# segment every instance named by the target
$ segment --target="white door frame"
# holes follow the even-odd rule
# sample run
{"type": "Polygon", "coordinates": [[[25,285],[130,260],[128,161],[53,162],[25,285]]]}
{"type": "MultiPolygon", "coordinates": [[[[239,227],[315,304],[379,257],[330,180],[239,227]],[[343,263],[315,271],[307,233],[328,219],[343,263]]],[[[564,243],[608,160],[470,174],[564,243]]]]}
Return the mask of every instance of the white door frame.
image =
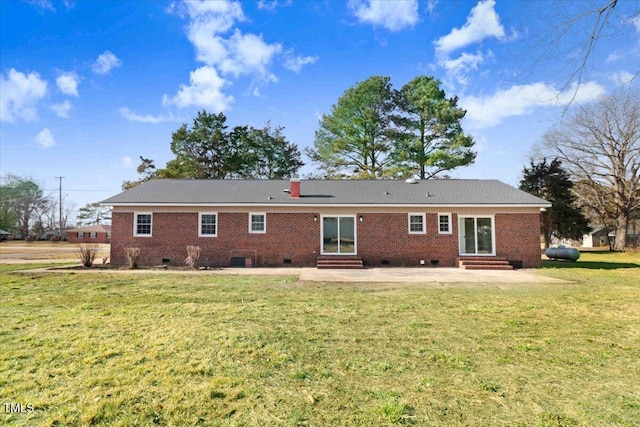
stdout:
{"type": "Polygon", "coordinates": [[[320,245],[321,255],[357,255],[357,223],[355,214],[328,214],[326,215],[321,215],[320,245]],[[354,250],[354,252],[348,253],[344,253],[340,252],[340,218],[344,217],[351,218],[353,219],[354,250]],[[337,226],[338,238],[338,252],[324,252],[324,218],[337,218],[338,220],[337,226]]]}

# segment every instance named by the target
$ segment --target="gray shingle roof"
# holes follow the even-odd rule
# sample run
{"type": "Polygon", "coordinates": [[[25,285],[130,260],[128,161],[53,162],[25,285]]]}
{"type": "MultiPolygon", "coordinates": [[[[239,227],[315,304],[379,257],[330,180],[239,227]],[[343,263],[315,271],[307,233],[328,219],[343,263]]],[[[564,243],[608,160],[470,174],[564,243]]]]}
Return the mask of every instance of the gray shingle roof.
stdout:
{"type": "Polygon", "coordinates": [[[429,205],[434,206],[457,205],[484,205],[548,207],[548,202],[496,180],[424,180],[413,184],[400,180],[301,180],[301,197],[297,199],[283,191],[290,189],[290,182],[286,180],[195,180],[159,179],[145,182],[138,186],[102,201],[106,205],[293,205],[429,205]]]}

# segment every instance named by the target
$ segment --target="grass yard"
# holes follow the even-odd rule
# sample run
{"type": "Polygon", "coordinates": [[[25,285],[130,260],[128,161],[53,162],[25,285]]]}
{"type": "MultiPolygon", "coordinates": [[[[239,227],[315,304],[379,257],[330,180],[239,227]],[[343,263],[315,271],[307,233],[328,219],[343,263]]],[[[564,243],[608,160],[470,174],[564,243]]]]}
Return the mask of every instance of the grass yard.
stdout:
{"type": "Polygon", "coordinates": [[[491,285],[428,285],[299,283],[295,278],[123,274],[23,274],[0,264],[0,424],[28,426],[69,425],[139,426],[156,425],[269,426],[469,426],[638,426],[640,419],[640,254],[585,254],[577,264],[547,262],[541,273],[574,281],[570,284],[491,285]]]}

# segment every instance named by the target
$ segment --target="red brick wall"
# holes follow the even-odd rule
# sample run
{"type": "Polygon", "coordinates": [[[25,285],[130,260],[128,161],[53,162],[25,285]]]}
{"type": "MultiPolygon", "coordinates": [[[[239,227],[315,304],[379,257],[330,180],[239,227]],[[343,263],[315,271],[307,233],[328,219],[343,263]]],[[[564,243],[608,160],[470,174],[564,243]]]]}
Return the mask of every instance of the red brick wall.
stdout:
{"type": "Polygon", "coordinates": [[[98,232],[96,234],[96,238],[90,238],[90,232],[85,232],[83,238],[77,238],[77,232],[68,232],[67,235],[67,240],[71,243],[110,243],[111,239],[107,238],[107,233],[105,232],[102,233],[98,232]]]}
{"type": "MultiPolygon", "coordinates": [[[[198,237],[198,213],[153,213],[152,237],[133,237],[133,213],[112,212],[111,264],[116,265],[126,265],[125,247],[136,246],[143,248],[140,261],[142,265],[160,265],[163,259],[170,259],[172,265],[185,265],[186,245],[199,245],[201,249],[200,265],[229,266],[231,256],[253,257],[252,251],[256,251],[256,265],[281,266],[285,259],[290,259],[293,266],[315,266],[316,259],[320,254],[320,229],[321,217],[319,213],[297,213],[285,214],[267,213],[266,234],[253,234],[248,232],[249,215],[245,213],[218,213],[218,237],[198,237]],[[238,250],[248,250],[248,252],[230,252],[238,250]]],[[[439,266],[456,266],[459,253],[458,240],[458,219],[456,213],[452,213],[451,224],[453,234],[438,234],[438,216],[434,213],[426,213],[426,234],[408,234],[408,213],[356,213],[357,253],[367,265],[380,267],[382,260],[389,260],[389,265],[418,266],[421,259],[428,265],[437,260],[439,266]],[[363,221],[358,221],[361,214],[363,221]]],[[[495,214],[496,255],[505,257],[510,260],[522,260],[524,268],[540,265],[539,214],[495,214]]]]}
{"type": "Polygon", "coordinates": [[[496,255],[505,257],[510,260],[516,260],[523,261],[523,268],[531,268],[539,266],[541,263],[540,222],[540,217],[539,213],[522,213],[518,214],[495,214],[496,241],[496,255]]]}
{"type": "Polygon", "coordinates": [[[267,214],[266,221],[267,234],[248,233],[249,214],[245,213],[218,213],[218,237],[198,237],[198,213],[154,213],[152,223],[152,237],[133,237],[133,213],[120,213],[114,212],[112,216],[112,232],[111,261],[113,265],[126,265],[125,248],[129,246],[141,246],[141,265],[160,265],[163,259],[170,259],[173,265],[185,265],[186,245],[199,245],[201,249],[200,264],[212,266],[229,266],[231,256],[253,257],[253,250],[257,254],[256,265],[283,265],[285,259],[290,259],[292,265],[315,265],[320,248],[320,220],[314,221],[314,214],[267,214]]]}
{"type": "Polygon", "coordinates": [[[357,245],[358,254],[367,265],[380,266],[383,260],[388,260],[390,265],[411,266],[420,266],[420,260],[425,260],[427,265],[431,265],[432,260],[437,260],[440,266],[455,266],[458,254],[457,216],[452,214],[453,234],[438,234],[438,215],[434,213],[426,213],[426,234],[408,234],[408,213],[379,214],[362,213],[363,222],[358,221],[360,214],[356,215],[357,223],[357,245]]]}

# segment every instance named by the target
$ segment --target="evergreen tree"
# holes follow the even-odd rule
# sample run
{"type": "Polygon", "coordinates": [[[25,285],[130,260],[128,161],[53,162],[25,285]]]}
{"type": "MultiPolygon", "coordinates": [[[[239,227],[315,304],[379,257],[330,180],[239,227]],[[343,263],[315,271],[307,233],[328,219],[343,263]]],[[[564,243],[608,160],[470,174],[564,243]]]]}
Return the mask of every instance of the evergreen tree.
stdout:
{"type": "Polygon", "coordinates": [[[576,198],[572,191],[573,183],[570,179],[568,173],[563,169],[559,160],[555,159],[549,164],[546,158],[536,164],[532,159],[529,168],[524,168],[523,177],[518,188],[548,201],[553,205],[541,213],[541,229],[545,242],[545,247],[549,247],[552,237],[578,239],[582,237],[584,233],[590,231],[587,220],[580,209],[576,205],[576,198]]]}

